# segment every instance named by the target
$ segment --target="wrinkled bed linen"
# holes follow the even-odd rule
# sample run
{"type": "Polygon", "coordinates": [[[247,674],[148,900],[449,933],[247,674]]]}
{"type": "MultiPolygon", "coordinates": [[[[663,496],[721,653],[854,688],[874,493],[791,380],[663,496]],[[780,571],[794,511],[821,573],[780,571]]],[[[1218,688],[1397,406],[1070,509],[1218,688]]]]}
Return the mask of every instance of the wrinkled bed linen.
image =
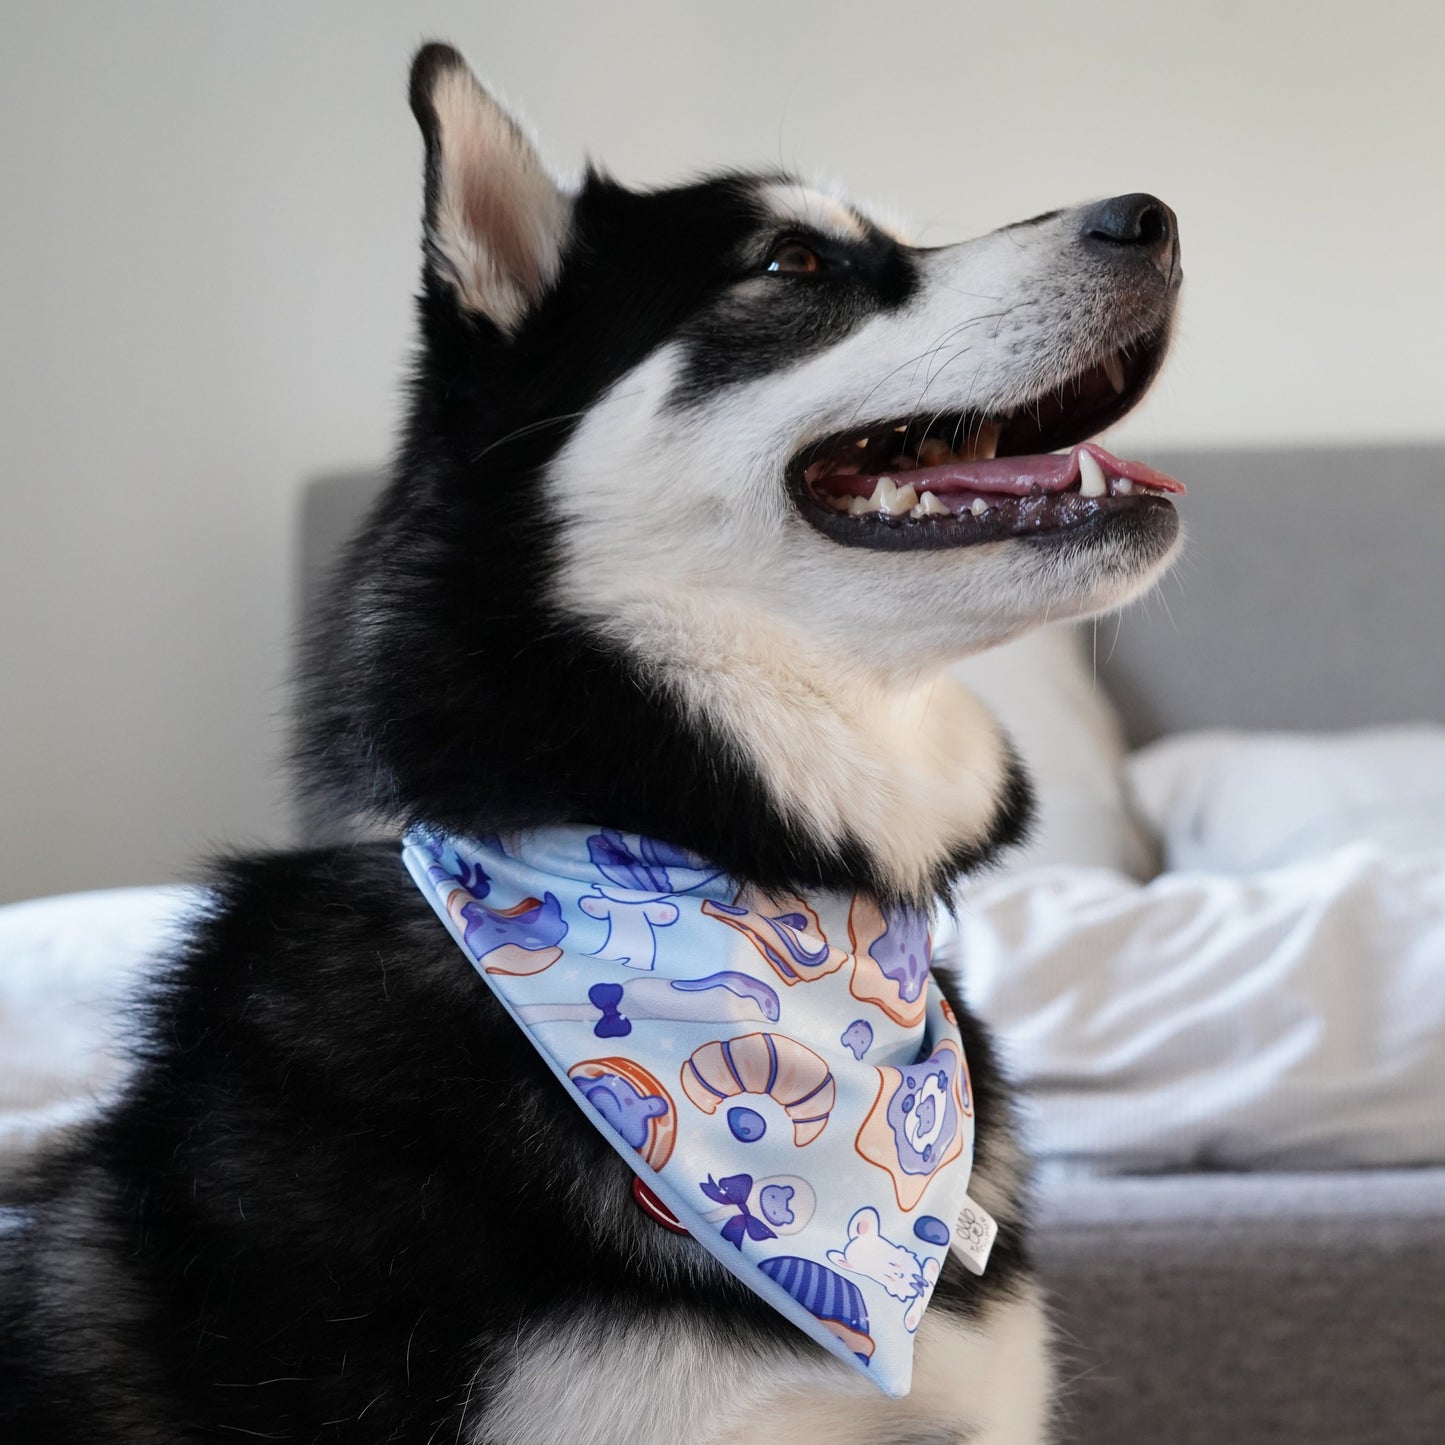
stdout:
{"type": "Polygon", "coordinates": [[[945,965],[960,961],[969,1001],[998,1031],[1009,1068],[1028,1093],[1025,1130],[1037,1155],[1105,1170],[1312,1169],[1445,1164],[1445,851],[1397,855],[1361,842],[1286,867],[1244,874],[1172,873],[1142,885],[1109,870],[1058,867],[971,885],[938,957],[945,965]]]}

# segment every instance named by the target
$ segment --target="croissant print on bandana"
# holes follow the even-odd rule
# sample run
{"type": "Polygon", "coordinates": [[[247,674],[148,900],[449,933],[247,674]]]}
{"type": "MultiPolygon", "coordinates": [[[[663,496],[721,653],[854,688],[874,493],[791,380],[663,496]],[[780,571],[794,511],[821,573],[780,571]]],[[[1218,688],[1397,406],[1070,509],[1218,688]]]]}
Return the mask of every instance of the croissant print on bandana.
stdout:
{"type": "Polygon", "coordinates": [[[973,1147],[973,1105],[957,1022],[931,975],[928,919],[863,898],[774,896],[743,887],[683,849],[618,830],[555,827],[506,837],[464,839],[415,828],[402,848],[409,871],[464,953],[563,1084],[572,1101],[617,1150],[668,1215],[735,1275],[815,1340],[894,1396],[908,1393],[913,1342],[965,1204],[973,1147]]]}

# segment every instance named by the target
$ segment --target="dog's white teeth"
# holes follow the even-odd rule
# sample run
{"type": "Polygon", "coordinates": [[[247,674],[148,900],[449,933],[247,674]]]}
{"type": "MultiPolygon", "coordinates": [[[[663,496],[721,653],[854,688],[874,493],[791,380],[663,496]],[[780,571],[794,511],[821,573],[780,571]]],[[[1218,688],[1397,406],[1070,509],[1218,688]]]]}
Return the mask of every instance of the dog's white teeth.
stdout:
{"type": "Polygon", "coordinates": [[[850,515],[859,516],[891,511],[898,492],[897,486],[892,477],[884,475],[877,478],[872,494],[868,497],[854,496],[849,503],[847,509],[850,515]]]}
{"type": "Polygon", "coordinates": [[[1093,455],[1087,450],[1080,450],[1078,456],[1080,475],[1080,491],[1084,497],[1095,498],[1107,495],[1109,489],[1107,480],[1101,466],[1093,455]]]}
{"type": "Polygon", "coordinates": [[[925,490],[909,515],[916,520],[930,516],[951,515],[951,511],[933,492],[925,490]]]}
{"type": "Polygon", "coordinates": [[[859,438],[855,443],[855,446],[860,450],[865,449],[870,445],[871,438],[867,437],[859,438]]]}
{"type": "Polygon", "coordinates": [[[1113,484],[1113,488],[1114,492],[1120,495],[1131,495],[1134,489],[1134,484],[1129,478],[1119,477],[1113,484]]]}
{"type": "Polygon", "coordinates": [[[989,510],[989,506],[982,497],[975,497],[970,507],[970,511],[974,517],[979,518],[983,517],[989,510]]]}
{"type": "Polygon", "coordinates": [[[912,485],[907,483],[897,489],[892,501],[887,510],[891,516],[898,517],[908,514],[917,506],[919,499],[916,490],[912,485]]]}
{"type": "Polygon", "coordinates": [[[892,476],[884,475],[877,478],[872,494],[868,497],[856,496],[846,500],[840,498],[829,503],[837,510],[844,511],[853,516],[882,515],[892,519],[899,519],[910,514],[920,503],[916,489],[909,482],[900,486],[892,476]]]}
{"type": "Polygon", "coordinates": [[[1112,353],[1104,359],[1102,366],[1116,394],[1122,394],[1126,388],[1126,380],[1122,361],[1118,353],[1112,353]]]}
{"type": "Polygon", "coordinates": [[[891,517],[903,517],[918,502],[917,493],[912,485],[905,483],[901,488],[891,476],[879,476],[868,502],[868,510],[885,514],[891,517]]]}

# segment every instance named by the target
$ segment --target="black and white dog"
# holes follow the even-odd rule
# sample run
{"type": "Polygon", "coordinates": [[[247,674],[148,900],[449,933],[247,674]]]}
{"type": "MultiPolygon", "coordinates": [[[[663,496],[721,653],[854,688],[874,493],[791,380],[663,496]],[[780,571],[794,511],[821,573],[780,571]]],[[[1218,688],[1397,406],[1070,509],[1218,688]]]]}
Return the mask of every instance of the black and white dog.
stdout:
{"type": "MultiPolygon", "coordinates": [[[[640,194],[595,173],[564,187],[452,49],[431,44],[416,57],[410,98],[426,140],[425,258],[411,415],[391,486],[339,580],[333,629],[316,645],[301,723],[304,780],[342,814],[469,834],[555,822],[597,822],[674,841],[767,889],[863,891],[886,903],[930,907],[1025,826],[1028,788],[996,724],[946,674],[950,661],[1043,621],[1113,609],[1158,578],[1178,542],[1168,479],[1080,444],[1135,404],[1164,356],[1180,274],[1173,213],[1143,194],[1041,216],[965,244],[919,250],[844,200],[780,175],[731,175],[640,194]]],[[[491,1445],[741,1442],[1022,1445],[1047,1438],[1051,1383],[1046,1318],[1029,1272],[1008,1100],[985,1035],[944,978],[968,1048],[978,1114],[973,1194],[1001,1225],[991,1264],[980,1279],[949,1262],[917,1337],[912,1393],[889,1401],[733,1280],[692,1238],[663,1230],[633,1204],[629,1174],[470,969],[402,869],[395,844],[359,843],[236,860],[217,871],[216,903],[148,1004],[138,1072],[124,1099],[34,1182],[23,1227],[0,1266],[0,1437],[9,1445],[236,1440],[470,1442],[491,1445]]]]}

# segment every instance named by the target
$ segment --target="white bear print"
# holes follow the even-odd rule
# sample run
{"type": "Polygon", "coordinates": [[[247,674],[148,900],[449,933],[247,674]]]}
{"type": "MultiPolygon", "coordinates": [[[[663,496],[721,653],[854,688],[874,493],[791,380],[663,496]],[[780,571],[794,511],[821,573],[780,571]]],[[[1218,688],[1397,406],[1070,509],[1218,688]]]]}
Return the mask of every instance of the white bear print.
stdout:
{"type": "Polygon", "coordinates": [[[881,1285],[888,1294],[908,1304],[904,1319],[906,1329],[911,1333],[917,1329],[940,1271],[939,1261],[931,1258],[924,1261],[907,1249],[883,1237],[880,1232],[880,1217],[875,1209],[864,1207],[855,1212],[849,1223],[849,1239],[844,1251],[830,1250],[826,1258],[834,1267],[863,1275],[881,1285]]]}
{"type": "Polygon", "coordinates": [[[609,927],[608,937],[593,956],[617,962],[635,969],[651,971],[655,968],[656,954],[655,929],[673,925],[679,917],[679,908],[662,896],[641,896],[634,893],[619,897],[596,885],[596,893],[583,896],[579,901],[582,911],[592,918],[608,921],[609,927]]]}

